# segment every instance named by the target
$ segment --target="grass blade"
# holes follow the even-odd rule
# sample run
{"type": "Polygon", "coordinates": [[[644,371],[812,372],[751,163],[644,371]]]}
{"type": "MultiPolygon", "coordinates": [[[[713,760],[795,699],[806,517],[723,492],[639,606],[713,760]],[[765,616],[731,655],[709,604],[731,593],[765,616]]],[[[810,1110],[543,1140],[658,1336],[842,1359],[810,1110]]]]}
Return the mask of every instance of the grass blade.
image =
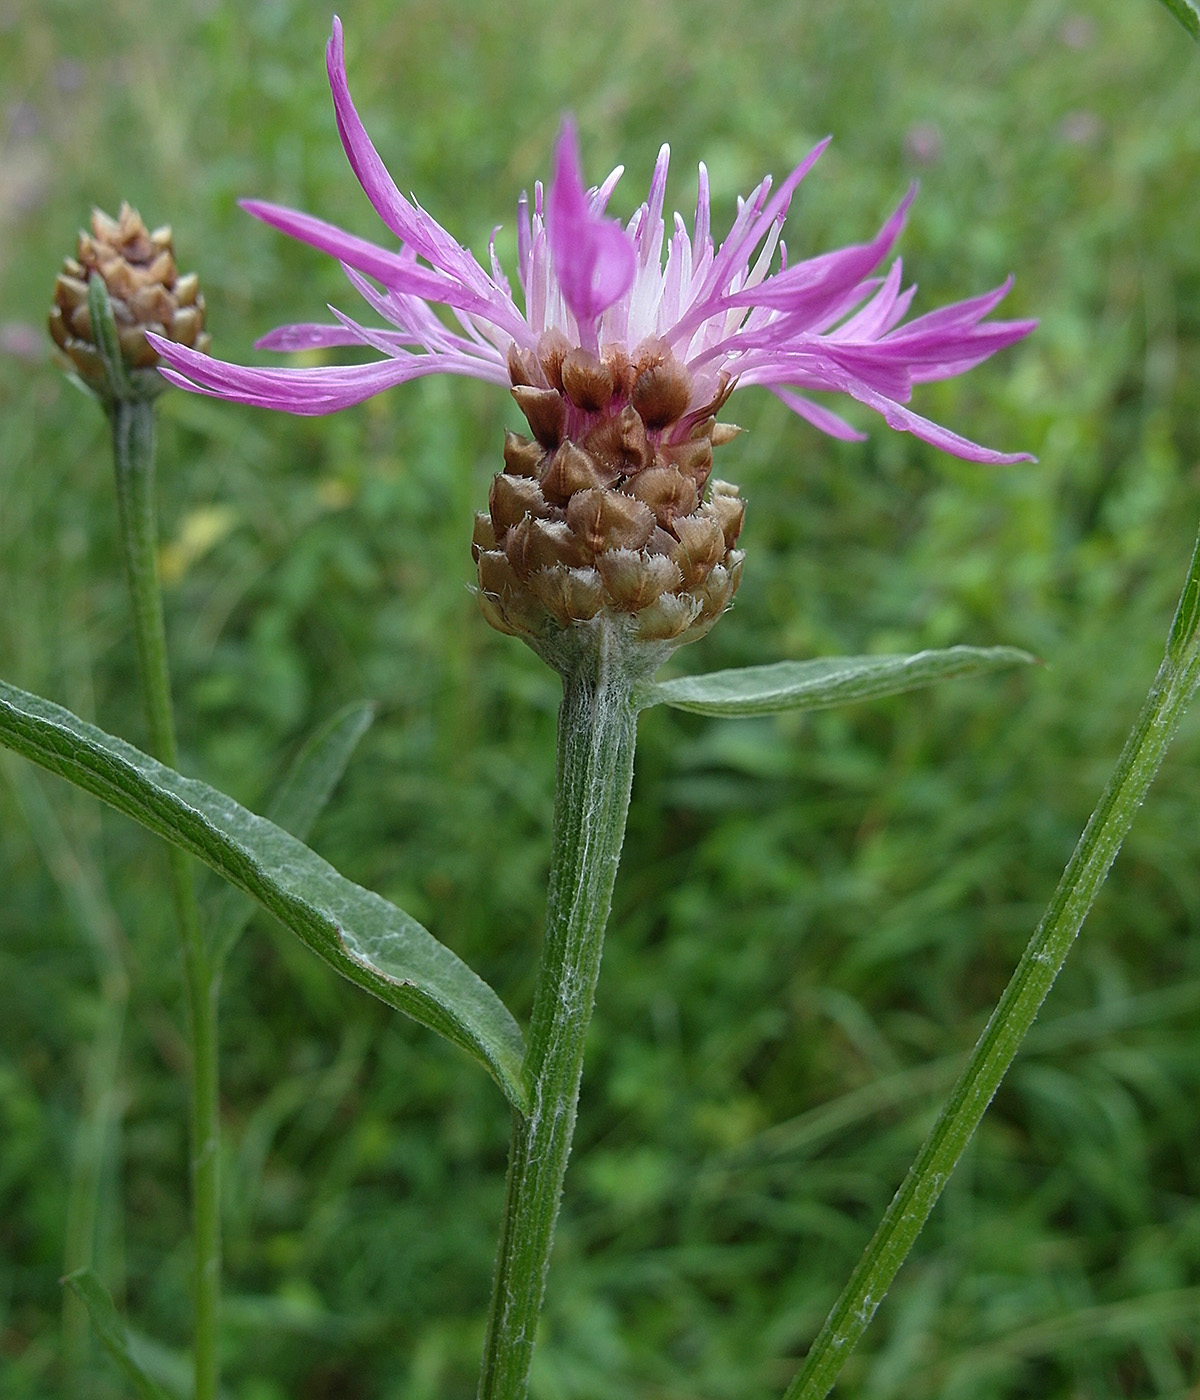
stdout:
{"type": "Polygon", "coordinates": [[[173,1396],[144,1371],[133,1355],[128,1334],[109,1293],[91,1269],[82,1268],[66,1276],[62,1281],[81,1301],[86,1309],[98,1340],[126,1377],[142,1400],[176,1400],[173,1396]]]}

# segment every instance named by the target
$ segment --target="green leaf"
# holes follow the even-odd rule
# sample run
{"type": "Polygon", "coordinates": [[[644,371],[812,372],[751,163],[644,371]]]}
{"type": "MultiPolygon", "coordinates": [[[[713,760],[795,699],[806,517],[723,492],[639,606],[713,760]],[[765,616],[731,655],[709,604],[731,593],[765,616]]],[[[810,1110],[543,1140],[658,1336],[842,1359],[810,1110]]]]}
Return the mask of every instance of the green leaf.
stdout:
{"type": "Polygon", "coordinates": [[[746,716],[826,707],[902,692],[940,681],[1034,662],[1037,658],[1016,648],[1002,647],[984,649],[961,646],[948,649],[924,651],[911,656],[889,655],[831,658],[742,668],[648,684],[637,696],[642,707],[660,704],[711,716],[746,716]]]}
{"type": "MultiPolygon", "coordinates": [[[[374,719],[374,706],[368,703],[354,703],[343,708],[309,737],[294,760],[265,813],[269,820],[301,840],[306,840],[316,819],[327,804],[359,741],[374,719]]],[[[212,919],[212,945],[218,960],[224,960],[252,917],[254,904],[227,884],[212,919]]]]}
{"type": "Polygon", "coordinates": [[[1200,4],[1195,0],[1161,0],[1165,6],[1194,39],[1200,42],[1200,4]]]}
{"type": "Polygon", "coordinates": [[[517,1023],[490,987],[416,921],[383,898],[352,883],[296,838],[201,782],[184,777],[56,705],[0,682],[0,743],[60,775],[194,855],[265,907],[342,975],[462,1047],[489,1069],[515,1108],[527,1106],[520,1076],[524,1045],[517,1023]]]}
{"type": "Polygon", "coordinates": [[[142,1400],[174,1400],[168,1391],[146,1373],[133,1355],[129,1336],[110,1295],[94,1272],[88,1268],[82,1268],[66,1276],[62,1282],[76,1294],[86,1308],[97,1338],[128,1379],[142,1400]]]}

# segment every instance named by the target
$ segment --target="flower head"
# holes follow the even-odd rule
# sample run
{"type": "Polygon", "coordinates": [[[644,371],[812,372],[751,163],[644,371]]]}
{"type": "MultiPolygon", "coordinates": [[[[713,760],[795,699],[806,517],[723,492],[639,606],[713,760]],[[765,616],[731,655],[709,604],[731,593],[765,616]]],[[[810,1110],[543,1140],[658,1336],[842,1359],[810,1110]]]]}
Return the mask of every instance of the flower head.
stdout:
{"type": "Polygon", "coordinates": [[[1029,459],[983,448],[907,408],[913,385],[960,374],[1031,331],[1032,321],[986,322],[1011,285],[904,322],[915,288],[902,288],[900,260],[878,275],[902,228],[914,191],[910,191],[873,239],[789,265],[781,235],[791,198],[828,143],[821,142],[774,192],[768,176],[739,205],[732,229],[718,247],[710,234],[708,177],[702,164],[694,220],[663,222],[669,148],[660,152],[647,198],[625,226],[605,213],[621,167],[595,189],[584,188],[574,125],[566,121],[556,144],[552,185],[518,201],[518,305],[491,242],[487,268],[392,182],[348,95],[341,24],[335,19],[326,62],[339,131],[355,175],[400,247],[383,248],[304,213],[251,199],[243,207],[263,221],[338,258],[353,286],[389,329],[372,328],[331,307],[335,323],[287,325],[262,338],[259,348],[286,351],[366,345],[382,357],[367,365],[254,369],[227,364],[163,340],[154,341],[175,383],[223,398],[301,414],[329,413],[423,374],[452,373],[509,386],[530,426],[531,438],[510,435],[488,513],[476,527],[484,610],[495,624],[530,636],[552,619],[563,626],[613,608],[636,616],[645,637],[690,636],[722,611],[736,583],[741,557],[733,547],[743,510],[732,488],[709,482],[713,449],[732,434],[714,419],[735,386],[763,385],[820,431],[847,440],[863,436],[808,392],[840,391],[878,411],[889,425],[970,460],[998,463],[1029,459]]]}

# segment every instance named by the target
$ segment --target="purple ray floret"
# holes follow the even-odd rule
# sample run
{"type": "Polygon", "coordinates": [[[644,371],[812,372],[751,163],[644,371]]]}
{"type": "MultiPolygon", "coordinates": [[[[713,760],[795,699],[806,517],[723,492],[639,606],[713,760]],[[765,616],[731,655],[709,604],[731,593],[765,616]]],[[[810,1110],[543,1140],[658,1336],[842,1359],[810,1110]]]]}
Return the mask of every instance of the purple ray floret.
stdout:
{"type": "Polygon", "coordinates": [[[550,255],[563,298],[591,350],[599,348],[595,338],[597,318],[628,291],[635,274],[635,247],[617,221],[594,214],[583,185],[574,124],[566,120],[556,146],[554,176],[549,194],[547,217],[547,233],[550,255]]]}
{"type": "Polygon", "coordinates": [[[347,85],[341,24],[336,18],[326,56],[339,134],[356,177],[399,246],[381,247],[304,213],[251,199],[242,206],[260,220],[339,259],[352,284],[387,328],[372,328],[334,310],[335,323],[283,326],[259,341],[260,348],[287,351],[363,345],[384,356],[373,363],[346,367],[254,368],[226,364],[172,342],[154,338],[167,378],[191,390],[297,414],[327,414],[423,374],[450,373],[509,385],[511,351],[537,353],[550,337],[594,354],[624,354],[633,362],[647,346],[662,345],[688,368],[696,410],[713,401],[728,383],[764,386],[821,432],[847,440],[863,436],[835,413],[809,397],[811,390],[843,393],[875,410],[891,426],[971,461],[1002,463],[1033,459],[983,448],[907,408],[914,384],[956,376],[1031,332],[1036,321],[986,321],[1012,284],[904,322],[915,288],[902,289],[899,258],[879,274],[901,232],[914,193],[911,189],[874,239],[788,265],[780,237],[792,195],[828,144],[820,142],[773,195],[769,176],[742,201],[729,235],[718,248],[711,238],[708,176],[702,164],[692,230],[677,213],[668,228],[663,215],[669,151],[659,152],[647,199],[624,226],[604,213],[621,168],[591,192],[584,187],[574,124],[565,121],[556,145],[552,183],[518,204],[518,305],[493,249],[486,267],[393,182],[357,115],[347,85]]]}

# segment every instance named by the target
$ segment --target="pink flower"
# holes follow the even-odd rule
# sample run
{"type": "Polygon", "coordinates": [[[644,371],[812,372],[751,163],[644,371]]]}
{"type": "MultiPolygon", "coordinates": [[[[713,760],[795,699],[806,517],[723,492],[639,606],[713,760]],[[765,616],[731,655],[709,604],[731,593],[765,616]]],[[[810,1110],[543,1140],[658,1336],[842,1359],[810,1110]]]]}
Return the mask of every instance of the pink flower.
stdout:
{"type": "Polygon", "coordinates": [[[913,385],[962,373],[1032,331],[1035,321],[985,321],[1012,284],[904,322],[915,288],[901,289],[901,261],[874,275],[901,233],[913,189],[872,240],[788,265],[781,234],[791,198],[828,143],[821,142],[774,192],[768,176],[742,201],[729,234],[718,248],[710,235],[708,177],[702,164],[692,229],[676,214],[668,237],[663,215],[669,151],[662,147],[646,199],[625,227],[604,213],[622,168],[590,192],[583,185],[574,126],[567,121],[559,137],[548,196],[535,184],[532,208],[524,195],[518,205],[519,306],[496,256],[493,235],[487,268],[392,182],[348,95],[340,21],[335,19],[326,59],[338,126],[348,158],[371,203],[401,246],[382,248],[302,212],[250,199],[243,206],[257,218],[340,259],[351,284],[390,329],[371,328],[331,307],[336,323],[281,326],[258,343],[277,352],[368,345],[383,357],[370,364],[340,367],[250,368],[227,364],[168,341],[155,339],[168,379],[222,398],[302,414],[323,414],[351,405],[398,383],[432,373],[460,374],[507,386],[534,381],[510,370],[571,348],[636,363],[664,355],[687,368],[693,410],[711,412],[733,386],[763,385],[819,430],[845,440],[863,436],[807,392],[842,392],[879,412],[890,426],[972,461],[999,463],[1032,459],[982,448],[907,408],[913,385]]]}

